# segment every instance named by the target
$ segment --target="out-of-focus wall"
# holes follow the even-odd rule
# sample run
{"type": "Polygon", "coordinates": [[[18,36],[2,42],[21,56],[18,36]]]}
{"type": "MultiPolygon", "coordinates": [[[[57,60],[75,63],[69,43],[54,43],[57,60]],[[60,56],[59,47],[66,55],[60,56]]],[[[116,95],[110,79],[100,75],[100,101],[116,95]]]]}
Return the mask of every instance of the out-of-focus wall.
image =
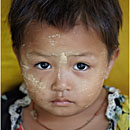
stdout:
{"type": "MultiPolygon", "coordinates": [[[[1,21],[2,27],[2,38],[1,36],[2,42],[2,65],[2,93],[12,89],[13,88],[17,85],[23,80],[21,74],[20,75],[20,70],[17,63],[15,55],[13,53],[11,46],[12,45],[11,36],[9,30],[8,22],[7,21],[7,17],[11,2],[11,0],[2,0],[2,17],[1,21]]],[[[121,52],[120,55],[113,68],[108,79],[108,80],[105,81],[105,84],[108,85],[114,86],[120,89],[121,89],[122,93],[127,94],[128,94],[129,76],[129,54],[128,56],[129,48],[128,40],[129,26],[129,1],[127,0],[120,0],[120,2],[123,12],[123,27],[119,37],[120,47],[121,52]]]]}
{"type": "Polygon", "coordinates": [[[122,93],[126,94],[130,93],[128,92],[129,88],[129,0],[119,0],[120,2],[121,7],[123,11],[123,27],[121,31],[119,36],[120,48],[120,55],[115,64],[109,76],[108,80],[105,81],[105,84],[117,87],[118,88],[122,91],[122,93]]]}

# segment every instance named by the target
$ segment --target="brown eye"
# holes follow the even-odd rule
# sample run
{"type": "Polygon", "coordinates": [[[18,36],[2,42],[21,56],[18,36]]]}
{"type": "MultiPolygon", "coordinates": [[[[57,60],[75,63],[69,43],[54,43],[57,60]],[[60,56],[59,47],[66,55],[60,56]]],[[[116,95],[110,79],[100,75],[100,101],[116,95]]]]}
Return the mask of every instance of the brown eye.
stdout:
{"type": "Polygon", "coordinates": [[[43,69],[51,69],[53,67],[47,62],[41,62],[39,63],[38,63],[35,65],[37,68],[42,70],[43,69]]]}
{"type": "Polygon", "coordinates": [[[75,69],[73,70],[83,71],[87,70],[89,67],[87,64],[83,63],[79,63],[75,64],[73,68],[75,69]]]}

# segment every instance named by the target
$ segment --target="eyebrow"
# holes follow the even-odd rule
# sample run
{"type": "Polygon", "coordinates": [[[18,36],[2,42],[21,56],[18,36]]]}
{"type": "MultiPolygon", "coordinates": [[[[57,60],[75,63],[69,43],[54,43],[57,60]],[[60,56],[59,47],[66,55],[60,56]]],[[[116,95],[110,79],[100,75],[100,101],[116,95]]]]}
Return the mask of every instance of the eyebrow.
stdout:
{"type": "Polygon", "coordinates": [[[96,54],[89,52],[83,52],[85,53],[77,54],[73,54],[69,56],[78,57],[91,56],[97,57],[96,56],[96,54]]]}
{"type": "Polygon", "coordinates": [[[29,52],[28,55],[30,55],[34,56],[32,55],[36,56],[49,57],[53,57],[51,56],[55,57],[58,55],[54,54],[45,54],[38,52],[29,52]]]}
{"type": "MultiPolygon", "coordinates": [[[[86,52],[82,53],[71,53],[68,55],[66,56],[73,57],[80,57],[91,56],[96,57],[96,54],[89,52],[86,52]]],[[[53,53],[51,54],[46,54],[38,52],[29,52],[28,55],[30,55],[34,56],[32,55],[36,56],[49,57],[58,57],[58,55],[53,53]]]]}

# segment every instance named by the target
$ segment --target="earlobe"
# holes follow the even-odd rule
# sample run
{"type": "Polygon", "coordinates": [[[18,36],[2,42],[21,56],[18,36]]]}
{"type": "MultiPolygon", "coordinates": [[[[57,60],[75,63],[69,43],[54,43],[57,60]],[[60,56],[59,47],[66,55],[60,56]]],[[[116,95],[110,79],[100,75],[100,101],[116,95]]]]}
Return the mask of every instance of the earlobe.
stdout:
{"type": "Polygon", "coordinates": [[[114,64],[120,53],[120,49],[118,47],[113,53],[111,57],[110,56],[110,60],[108,64],[107,71],[105,77],[105,79],[107,79],[112,68],[114,64]]]}

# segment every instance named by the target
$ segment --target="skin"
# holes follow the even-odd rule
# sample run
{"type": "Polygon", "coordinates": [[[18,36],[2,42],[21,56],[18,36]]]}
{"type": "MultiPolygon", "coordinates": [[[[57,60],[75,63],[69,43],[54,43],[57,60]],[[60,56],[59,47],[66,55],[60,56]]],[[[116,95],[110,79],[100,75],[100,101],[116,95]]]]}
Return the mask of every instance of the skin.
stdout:
{"type": "Polygon", "coordinates": [[[59,63],[59,68],[58,75],[59,81],[61,78],[61,74],[60,76],[61,72],[61,68],[63,64],[67,64],[67,57],[64,52],[61,54],[61,55],[59,63]]]}
{"type": "MultiPolygon", "coordinates": [[[[49,124],[47,120],[55,122],[60,120],[62,126],[67,124],[71,129],[75,126],[77,121],[77,127],[85,123],[86,119],[90,119],[101,105],[104,100],[106,96],[106,93],[102,86],[103,86],[104,81],[108,76],[111,69],[115,61],[119,54],[119,50],[115,50],[108,64],[108,54],[107,49],[105,45],[97,34],[93,29],[86,30],[86,28],[81,24],[75,26],[72,30],[68,31],[64,31],[45,24],[43,25],[33,24],[28,27],[25,32],[23,41],[25,45],[20,48],[20,57],[18,59],[25,82],[27,88],[30,96],[35,103],[35,108],[38,112],[40,116],[39,119],[43,121],[53,128],[55,127],[55,123],[49,124]],[[64,107],[57,106],[50,102],[58,98],[58,99],[62,99],[64,98],[73,102],[73,103],[69,105],[64,107]],[[85,70],[77,70],[73,67],[80,62],[85,63],[88,68],[85,70]],[[40,69],[38,65],[36,66],[39,62],[46,62],[50,64],[52,68],[46,69],[40,69]],[[50,40],[50,38],[53,38],[53,46],[50,40]],[[74,123],[72,119],[78,119],[74,123]]],[[[15,48],[14,49],[15,53],[17,57],[19,57],[17,52],[15,48]]],[[[31,103],[28,109],[31,110],[31,103]]]]}
{"type": "Polygon", "coordinates": [[[60,34],[53,34],[48,36],[49,42],[52,46],[54,46],[56,41],[55,42],[55,38],[60,38],[60,34]]]}

